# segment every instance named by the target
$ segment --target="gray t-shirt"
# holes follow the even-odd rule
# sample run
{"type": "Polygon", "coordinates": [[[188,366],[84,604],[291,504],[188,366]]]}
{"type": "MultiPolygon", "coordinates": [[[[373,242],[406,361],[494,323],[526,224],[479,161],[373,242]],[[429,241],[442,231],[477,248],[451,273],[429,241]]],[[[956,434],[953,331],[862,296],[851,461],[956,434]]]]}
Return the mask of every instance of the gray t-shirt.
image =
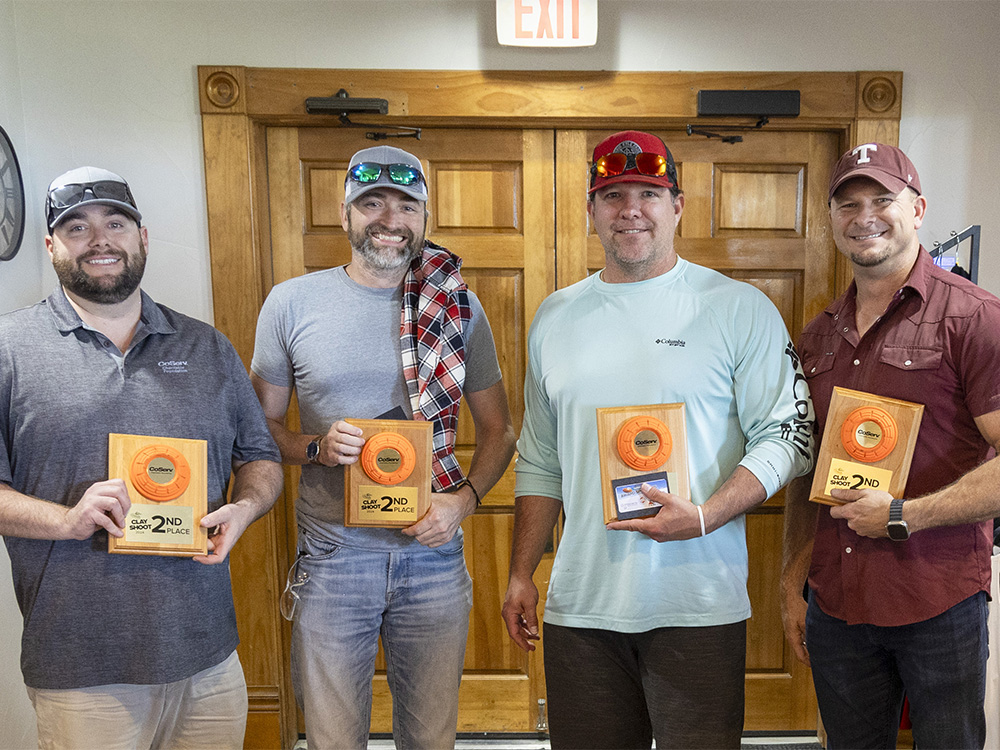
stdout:
{"type": "MultiPolygon", "coordinates": [[[[294,278],[273,287],[258,317],[252,372],[267,382],[296,389],[302,433],[324,434],[333,422],[345,418],[374,419],[399,406],[408,419],[413,417],[402,369],[400,333],[402,286],[388,289],[371,288],[354,283],[341,266],[294,278]]],[[[404,547],[417,542],[394,529],[344,528],[344,468],[307,465],[303,465],[296,508],[299,525],[313,536],[351,546],[380,549],[404,547]]],[[[466,378],[463,392],[473,392],[493,386],[501,377],[492,334],[480,301],[469,291],[472,318],[466,332],[466,378]]]]}
{"type": "MultiPolygon", "coordinates": [[[[225,502],[232,461],[281,460],[246,372],[230,342],[213,327],[158,305],[143,293],[140,324],[124,357],[104,335],[84,325],[60,289],[37,305],[0,316],[0,480],[20,492],[63,505],[74,505],[91,484],[108,478],[108,433],[119,433],[206,440],[208,444],[208,505],[212,511],[225,502]]],[[[85,540],[56,541],[6,537],[17,600],[24,617],[21,664],[26,685],[36,688],[63,689],[119,683],[158,684],[182,680],[225,659],[238,644],[228,565],[205,566],[188,558],[107,553],[107,533],[102,530],[85,540]]]]}

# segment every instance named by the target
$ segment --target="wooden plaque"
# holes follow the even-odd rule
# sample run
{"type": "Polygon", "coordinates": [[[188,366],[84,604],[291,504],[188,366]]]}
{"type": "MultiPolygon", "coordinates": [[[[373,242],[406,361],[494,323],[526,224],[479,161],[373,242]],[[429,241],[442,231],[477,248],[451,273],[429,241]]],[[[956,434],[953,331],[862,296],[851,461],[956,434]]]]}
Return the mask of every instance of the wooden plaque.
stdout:
{"type": "Polygon", "coordinates": [[[431,456],[433,424],[427,421],[346,419],[345,421],[362,429],[365,442],[360,459],[345,469],[345,526],[398,528],[412,526],[429,510],[431,490],[431,456]]]}
{"type": "Polygon", "coordinates": [[[885,490],[895,498],[901,497],[905,487],[924,407],[920,404],[884,397],[834,386],[809,498],[814,502],[829,505],[844,504],[830,495],[831,489],[858,489],[871,488],[885,490]]]}
{"type": "Polygon", "coordinates": [[[596,409],[604,517],[604,522],[655,514],[660,506],[646,503],[638,496],[638,484],[648,481],[684,498],[690,499],[686,436],[685,408],[683,403],[642,406],[603,408],[596,409]]]}
{"type": "Polygon", "coordinates": [[[190,556],[207,554],[207,530],[200,526],[201,519],[207,514],[207,441],[200,440],[120,434],[111,433],[109,437],[109,478],[124,479],[132,503],[125,525],[125,536],[120,538],[109,535],[108,552],[115,553],[190,556]]]}

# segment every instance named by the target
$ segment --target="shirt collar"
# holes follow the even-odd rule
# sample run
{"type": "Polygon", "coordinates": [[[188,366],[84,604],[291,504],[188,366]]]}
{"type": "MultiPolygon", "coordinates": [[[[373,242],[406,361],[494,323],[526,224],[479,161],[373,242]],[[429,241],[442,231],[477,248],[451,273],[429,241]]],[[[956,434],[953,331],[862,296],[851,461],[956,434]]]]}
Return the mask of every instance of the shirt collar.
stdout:
{"type": "MultiPolygon", "coordinates": [[[[47,304],[55,320],[58,329],[65,334],[79,328],[87,328],[60,286],[47,298],[47,304]]],[[[141,329],[145,334],[156,333],[171,334],[177,331],[167,320],[161,309],[144,291],[140,290],[141,300],[140,325],[137,330],[137,335],[141,329]]]]}
{"type": "MultiPolygon", "coordinates": [[[[917,258],[909,276],[901,288],[906,289],[912,289],[922,300],[926,299],[931,270],[934,265],[933,260],[928,252],[920,245],[917,258]]],[[[848,313],[853,313],[856,304],[857,286],[853,278],[850,285],[845,293],[833,301],[825,310],[825,314],[832,316],[842,316],[848,313]]]]}

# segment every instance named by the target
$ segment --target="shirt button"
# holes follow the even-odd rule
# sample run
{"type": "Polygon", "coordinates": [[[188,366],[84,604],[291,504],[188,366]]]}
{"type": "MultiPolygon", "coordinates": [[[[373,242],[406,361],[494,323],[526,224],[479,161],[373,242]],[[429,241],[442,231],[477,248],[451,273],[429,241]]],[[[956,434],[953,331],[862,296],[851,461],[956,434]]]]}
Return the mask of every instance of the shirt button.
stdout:
{"type": "Polygon", "coordinates": [[[905,366],[910,366],[912,363],[912,361],[910,360],[906,360],[904,363],[905,366]]]}
{"type": "Polygon", "coordinates": [[[106,348],[110,346],[110,342],[108,340],[104,340],[102,343],[102,345],[106,348]]]}
{"type": "Polygon", "coordinates": [[[847,547],[845,551],[846,551],[847,554],[849,554],[852,552],[852,548],[851,547],[847,547]]]}
{"type": "Polygon", "coordinates": [[[856,359],[852,363],[856,366],[860,365],[860,360],[856,359]]]}
{"type": "Polygon", "coordinates": [[[845,333],[847,333],[849,330],[849,328],[847,327],[845,327],[841,330],[845,333]]]}
{"type": "Polygon", "coordinates": [[[833,318],[835,320],[839,320],[839,314],[835,314],[833,318]]]}
{"type": "Polygon", "coordinates": [[[811,369],[811,373],[815,373],[816,369],[816,367],[812,367],[811,369]]]}

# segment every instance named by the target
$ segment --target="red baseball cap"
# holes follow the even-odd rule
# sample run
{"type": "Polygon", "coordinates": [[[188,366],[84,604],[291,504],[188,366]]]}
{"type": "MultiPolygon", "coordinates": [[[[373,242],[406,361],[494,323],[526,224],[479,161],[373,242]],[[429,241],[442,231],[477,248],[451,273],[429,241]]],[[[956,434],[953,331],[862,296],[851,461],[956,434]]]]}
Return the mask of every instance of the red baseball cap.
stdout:
{"type": "Polygon", "coordinates": [[[608,185],[623,182],[644,182],[672,189],[678,186],[676,167],[671,153],[662,140],[657,136],[639,131],[623,131],[610,136],[599,143],[594,149],[589,194],[608,185]]]}
{"type": "Polygon", "coordinates": [[[920,196],[921,190],[919,179],[916,169],[907,156],[898,147],[877,143],[867,143],[858,146],[843,155],[835,166],[831,177],[828,201],[832,199],[836,191],[844,182],[855,177],[863,176],[874,180],[889,190],[897,194],[907,187],[911,188],[920,196]]]}

